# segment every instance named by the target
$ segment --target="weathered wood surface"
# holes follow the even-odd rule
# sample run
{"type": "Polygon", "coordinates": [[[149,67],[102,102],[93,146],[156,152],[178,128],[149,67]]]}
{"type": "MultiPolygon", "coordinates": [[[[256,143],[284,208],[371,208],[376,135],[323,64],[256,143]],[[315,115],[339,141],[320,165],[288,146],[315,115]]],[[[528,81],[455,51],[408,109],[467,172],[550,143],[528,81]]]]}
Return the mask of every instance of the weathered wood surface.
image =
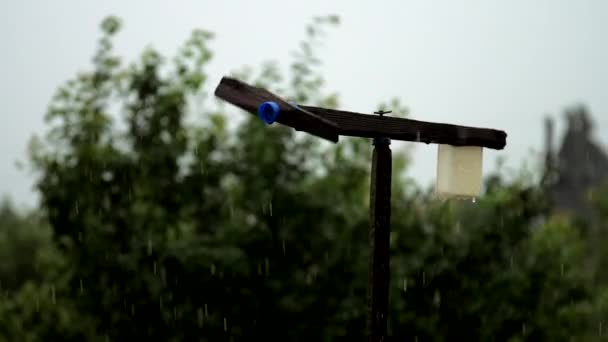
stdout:
{"type": "Polygon", "coordinates": [[[337,126],[333,123],[314,114],[310,113],[303,109],[293,106],[278,96],[262,88],[252,86],[235,79],[224,76],[215,91],[215,95],[220,98],[244,110],[253,114],[257,113],[259,105],[267,101],[274,101],[280,106],[281,114],[276,121],[300,131],[304,131],[319,137],[335,142],[337,142],[339,138],[337,126]]]}
{"type": "Polygon", "coordinates": [[[378,137],[386,137],[395,140],[454,145],[455,146],[479,146],[499,150],[505,148],[507,134],[503,131],[493,129],[472,127],[441,123],[437,123],[385,116],[373,115],[301,105],[294,107],[278,96],[262,88],[252,86],[233,78],[224,77],[216,89],[215,95],[251,113],[257,113],[258,106],[264,101],[274,101],[278,103],[282,113],[276,121],[298,130],[307,132],[337,143],[339,135],[373,138],[378,137]]]}

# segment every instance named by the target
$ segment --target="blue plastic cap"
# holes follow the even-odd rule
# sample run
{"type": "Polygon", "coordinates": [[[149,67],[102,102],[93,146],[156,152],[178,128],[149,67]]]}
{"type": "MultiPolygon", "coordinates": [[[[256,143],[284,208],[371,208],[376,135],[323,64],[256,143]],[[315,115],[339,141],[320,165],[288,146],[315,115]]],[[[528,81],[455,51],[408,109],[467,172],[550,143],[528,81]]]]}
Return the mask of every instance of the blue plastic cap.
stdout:
{"type": "Polygon", "coordinates": [[[276,102],[268,101],[262,103],[258,108],[258,114],[259,118],[267,124],[271,124],[275,122],[278,117],[280,113],[280,107],[276,102]]]}

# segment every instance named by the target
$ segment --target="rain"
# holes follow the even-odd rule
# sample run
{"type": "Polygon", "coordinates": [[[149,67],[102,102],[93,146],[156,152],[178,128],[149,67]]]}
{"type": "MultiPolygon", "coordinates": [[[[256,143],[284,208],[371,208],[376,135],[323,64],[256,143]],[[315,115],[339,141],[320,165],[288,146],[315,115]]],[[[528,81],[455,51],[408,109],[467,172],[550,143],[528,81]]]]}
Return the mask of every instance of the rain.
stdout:
{"type": "Polygon", "coordinates": [[[370,341],[596,341],[604,339],[608,304],[608,152],[605,45],[607,4],[601,1],[542,4],[522,1],[465,4],[320,2],[281,3],[269,0],[248,7],[243,3],[176,4],[104,2],[84,6],[70,0],[57,4],[1,4],[7,41],[2,59],[5,108],[3,154],[20,176],[3,169],[3,198],[0,202],[0,341],[236,341],[240,340],[331,341],[366,338],[370,341]]]}

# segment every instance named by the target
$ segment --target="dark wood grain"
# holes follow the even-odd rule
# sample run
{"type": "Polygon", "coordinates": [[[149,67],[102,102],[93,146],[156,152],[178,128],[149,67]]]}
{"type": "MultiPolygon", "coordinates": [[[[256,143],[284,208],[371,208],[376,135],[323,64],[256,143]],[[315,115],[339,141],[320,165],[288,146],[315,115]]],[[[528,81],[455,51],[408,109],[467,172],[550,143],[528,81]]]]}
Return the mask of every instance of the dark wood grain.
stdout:
{"type": "Polygon", "coordinates": [[[338,126],[340,135],[372,138],[385,137],[395,140],[454,145],[455,146],[480,146],[500,150],[506,146],[506,132],[498,130],[455,125],[451,124],[427,122],[395,117],[364,114],[309,106],[301,106],[303,109],[333,122],[338,126]]]}
{"type": "Polygon", "coordinates": [[[277,122],[291,127],[297,130],[306,132],[333,142],[337,142],[339,138],[338,129],[334,123],[298,107],[293,106],[278,96],[262,88],[252,86],[235,79],[224,76],[215,91],[215,95],[220,98],[252,114],[256,114],[258,109],[259,105],[266,101],[274,101],[279,105],[281,112],[277,122]]]}

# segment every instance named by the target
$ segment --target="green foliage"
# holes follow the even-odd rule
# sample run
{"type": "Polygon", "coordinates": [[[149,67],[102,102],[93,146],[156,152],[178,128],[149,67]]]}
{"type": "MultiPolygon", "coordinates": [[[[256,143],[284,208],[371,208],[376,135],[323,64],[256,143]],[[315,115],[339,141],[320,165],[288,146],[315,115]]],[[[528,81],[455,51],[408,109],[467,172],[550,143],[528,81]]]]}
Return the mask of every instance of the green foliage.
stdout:
{"type": "Polygon", "coordinates": [[[404,198],[397,206],[414,209],[398,218],[393,226],[393,247],[395,255],[392,260],[393,289],[392,330],[396,335],[416,335],[422,340],[442,341],[461,340],[499,341],[516,340],[561,340],[584,331],[584,316],[573,317],[567,316],[579,304],[591,298],[584,275],[578,268],[583,259],[581,240],[573,226],[551,221],[543,224],[537,221],[544,209],[542,193],[515,184],[489,193],[475,203],[423,201],[423,205],[404,198]],[[399,227],[400,222],[409,222],[407,226],[399,227]]]}
{"type": "Polygon", "coordinates": [[[33,341],[48,340],[79,341],[86,340],[95,341],[95,335],[89,335],[94,326],[86,317],[81,317],[72,302],[72,295],[66,296],[65,278],[70,274],[65,261],[53,244],[51,230],[38,213],[22,213],[17,211],[9,200],[4,200],[0,208],[0,280],[2,295],[0,301],[0,341],[33,341]]]}
{"type": "MultiPolygon", "coordinates": [[[[249,339],[256,337],[289,340],[336,340],[339,336],[364,334],[368,260],[368,207],[370,142],[363,139],[342,139],[339,145],[328,147],[313,138],[283,127],[266,127],[251,114],[243,121],[205,102],[201,109],[191,104],[212,87],[204,70],[213,56],[208,46],[213,34],[197,30],[171,61],[150,48],[133,64],[125,66],[112,50],[112,36],[120,32],[120,20],[110,17],[102,23],[102,35],[91,69],[60,87],[48,111],[49,134],[32,142],[30,156],[37,171],[43,211],[53,234],[26,236],[19,240],[6,233],[0,242],[12,247],[14,241],[35,247],[7,249],[5,258],[47,252],[58,260],[43,268],[49,272],[39,272],[40,262],[24,257],[20,263],[0,269],[3,283],[7,281],[15,292],[0,303],[0,340],[208,341],[249,339]],[[199,119],[193,124],[185,122],[187,114],[199,119]]],[[[395,152],[392,203],[390,332],[422,341],[478,340],[482,341],[567,340],[572,336],[597,337],[597,316],[608,308],[606,292],[595,291],[584,267],[587,245],[577,226],[565,218],[550,217],[541,189],[515,182],[507,185],[499,176],[489,177],[486,197],[476,202],[442,202],[416,188],[403,174],[409,161],[395,152]]],[[[274,62],[264,63],[258,75],[247,69],[240,77],[288,95],[290,99],[313,105],[338,106],[338,96],[324,90],[317,50],[327,26],[339,23],[337,16],[314,19],[285,76],[274,62]]],[[[408,110],[396,99],[382,106],[404,116],[408,110]]],[[[15,217],[0,211],[0,228],[7,232],[15,217]]]]}
{"type": "Polygon", "coordinates": [[[7,295],[17,290],[27,282],[40,283],[50,281],[56,276],[57,269],[62,265],[62,261],[51,242],[51,230],[36,213],[30,213],[24,214],[17,211],[9,200],[5,199],[0,205],[0,261],[0,290],[7,295]]]}
{"type": "Polygon", "coordinates": [[[27,282],[14,294],[0,302],[0,317],[2,324],[0,331],[0,341],[13,341],[17,340],[26,342],[43,341],[103,341],[102,336],[95,333],[95,323],[90,316],[81,314],[75,306],[73,297],[61,293],[61,288],[53,284],[35,284],[31,282],[27,282]]]}

